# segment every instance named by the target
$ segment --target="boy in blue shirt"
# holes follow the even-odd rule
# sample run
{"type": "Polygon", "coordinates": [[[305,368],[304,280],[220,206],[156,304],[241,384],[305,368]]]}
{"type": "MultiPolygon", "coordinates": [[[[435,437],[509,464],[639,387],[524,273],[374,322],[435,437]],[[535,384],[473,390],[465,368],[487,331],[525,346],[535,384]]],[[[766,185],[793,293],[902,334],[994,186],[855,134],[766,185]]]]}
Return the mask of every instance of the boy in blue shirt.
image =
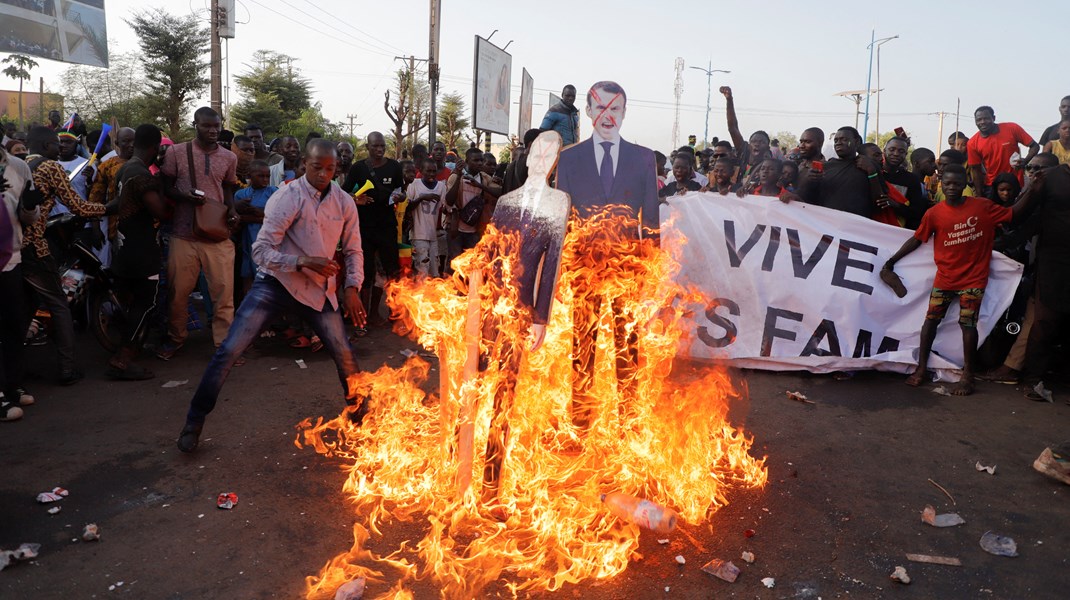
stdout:
{"type": "Polygon", "coordinates": [[[263,223],[264,211],[269,199],[279,188],[269,185],[270,177],[270,167],[265,161],[255,160],[249,165],[249,186],[240,190],[234,194],[235,208],[240,217],[242,225],[242,252],[241,275],[245,292],[250,289],[257,270],[256,266],[252,259],[252,245],[258,234],[263,223]]]}

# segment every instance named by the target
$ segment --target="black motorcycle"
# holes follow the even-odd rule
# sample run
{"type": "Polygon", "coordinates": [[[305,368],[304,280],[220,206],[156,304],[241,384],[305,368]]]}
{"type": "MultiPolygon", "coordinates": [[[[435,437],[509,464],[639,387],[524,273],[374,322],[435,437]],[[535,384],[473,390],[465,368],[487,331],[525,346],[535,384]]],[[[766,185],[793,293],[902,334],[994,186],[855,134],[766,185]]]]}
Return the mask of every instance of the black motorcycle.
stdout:
{"type": "Polygon", "coordinates": [[[103,241],[103,235],[97,222],[69,213],[62,213],[48,218],[45,236],[59,267],[62,287],[67,296],[75,320],[85,323],[101,346],[109,352],[117,352],[122,342],[121,327],[127,312],[122,298],[116,293],[112,276],[94,252],[94,247],[100,247],[103,241]]]}

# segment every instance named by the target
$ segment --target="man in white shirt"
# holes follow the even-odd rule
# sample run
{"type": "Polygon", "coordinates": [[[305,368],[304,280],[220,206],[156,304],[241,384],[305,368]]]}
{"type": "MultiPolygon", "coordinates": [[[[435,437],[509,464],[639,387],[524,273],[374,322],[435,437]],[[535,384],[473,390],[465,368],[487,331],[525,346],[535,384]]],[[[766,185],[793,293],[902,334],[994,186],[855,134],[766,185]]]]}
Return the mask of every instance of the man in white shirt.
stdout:
{"type": "Polygon", "coordinates": [[[332,181],[336,168],[337,154],[333,142],[321,138],[310,141],[304,161],[305,174],[276,192],[266,207],[262,228],[253,245],[253,259],[261,269],[250,291],[245,297],[225,338],[213,356],[192,398],[186,421],[177,441],[178,449],[189,454],[196,449],[207,414],[213,410],[224,382],[233,365],[266,325],[283,312],[293,313],[312,326],[335,361],[352,421],[359,423],[368,409],[367,397],[361,399],[348,388],[347,379],[359,371],[353,351],[348,342],[338,298],[336,276],[344,267],[333,260],[335,250],[340,244],[345,263],[343,303],[346,312],[357,328],[365,325],[366,315],[358,294],[364,275],[358,213],[352,198],[332,181]]]}

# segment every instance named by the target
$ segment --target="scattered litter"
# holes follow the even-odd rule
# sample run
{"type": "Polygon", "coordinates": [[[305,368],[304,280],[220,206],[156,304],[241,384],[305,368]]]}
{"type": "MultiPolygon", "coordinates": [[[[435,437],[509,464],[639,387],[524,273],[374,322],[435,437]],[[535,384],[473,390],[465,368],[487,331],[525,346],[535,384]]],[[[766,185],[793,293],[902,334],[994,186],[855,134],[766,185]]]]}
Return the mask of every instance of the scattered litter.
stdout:
{"type": "Polygon", "coordinates": [[[932,505],[927,505],[923,510],[921,518],[923,522],[935,527],[948,527],[960,525],[965,523],[964,519],[956,513],[948,513],[937,515],[935,509],[932,505]]]}
{"type": "Polygon", "coordinates": [[[752,552],[744,551],[741,556],[742,560],[749,564],[755,562],[755,556],[752,552]]]}
{"type": "Polygon", "coordinates": [[[60,512],[62,508],[62,507],[57,505],[47,510],[48,513],[54,515],[60,512]]]}
{"type": "Polygon", "coordinates": [[[761,579],[761,583],[770,589],[774,588],[775,584],[775,579],[771,577],[768,577],[761,579]]]}
{"type": "Polygon", "coordinates": [[[274,371],[278,369],[278,367],[272,367],[268,370],[273,371],[274,371]]]}
{"type": "Polygon", "coordinates": [[[930,478],[927,481],[942,491],[949,499],[953,505],[957,505],[954,499],[951,495],[946,489],[930,478]]]}
{"type": "Polygon", "coordinates": [[[981,471],[987,471],[990,475],[994,475],[996,469],[996,465],[988,466],[982,465],[981,461],[977,461],[975,465],[976,470],[980,472],[981,471]]]}
{"type": "Polygon", "coordinates": [[[94,523],[85,525],[81,538],[84,541],[100,541],[100,529],[98,525],[94,523]]]}
{"type": "Polygon", "coordinates": [[[238,502],[238,494],[231,492],[225,492],[219,494],[217,498],[217,507],[221,509],[231,510],[238,502]]]}
{"type": "Polygon", "coordinates": [[[1062,454],[1058,454],[1049,447],[1043,450],[1033,464],[1033,469],[1049,477],[1070,485],[1070,463],[1062,454]]]}
{"type": "Polygon", "coordinates": [[[401,351],[400,349],[400,354],[406,358],[411,358],[417,355],[417,352],[409,349],[402,349],[401,351]]]}
{"type": "Polygon", "coordinates": [[[165,383],[160,387],[165,388],[174,388],[183,385],[187,384],[190,380],[170,380],[165,383]]]}
{"type": "Polygon", "coordinates": [[[786,394],[787,398],[790,400],[813,405],[816,405],[816,402],[809,400],[807,396],[800,392],[796,391],[787,391],[786,394]]]}
{"type": "Polygon", "coordinates": [[[295,361],[299,368],[303,369],[307,369],[307,366],[303,359],[296,359],[295,361]]]}
{"type": "Polygon", "coordinates": [[[913,562],[951,566],[963,566],[959,558],[935,556],[918,554],[908,554],[905,555],[907,559],[913,562]]]}
{"type": "Polygon", "coordinates": [[[366,586],[366,582],[365,578],[361,577],[345,583],[338,588],[334,597],[335,600],[360,600],[363,596],[366,586]]]}
{"type": "Polygon", "coordinates": [[[206,515],[202,513],[198,515],[198,518],[202,518],[206,515]]]}
{"type": "Polygon", "coordinates": [[[1033,388],[1033,394],[1035,394],[1038,400],[1042,400],[1049,403],[1053,403],[1054,401],[1052,392],[1045,387],[1042,381],[1036,384],[1033,388]]]}
{"type": "Polygon", "coordinates": [[[900,566],[896,566],[893,573],[889,576],[893,581],[897,581],[904,584],[909,584],[911,580],[906,571],[904,567],[900,566]]]}
{"type": "Polygon", "coordinates": [[[938,386],[930,390],[934,393],[944,396],[952,396],[952,393],[944,386],[938,386]]]}
{"type": "Polygon", "coordinates": [[[668,539],[658,539],[657,542],[662,545],[668,544],[671,541],[668,539]]]}
{"type": "Polygon", "coordinates": [[[55,487],[51,492],[43,492],[37,495],[36,501],[43,504],[58,501],[68,496],[69,492],[63,488],[59,487],[55,487]]]}
{"type": "Polygon", "coordinates": [[[37,558],[40,544],[32,543],[23,543],[16,550],[0,551],[0,571],[17,561],[23,561],[37,558]]]}
{"type": "Polygon", "coordinates": [[[981,537],[980,542],[981,547],[987,552],[994,555],[1009,557],[1018,557],[1016,542],[1012,538],[998,535],[989,530],[981,537]]]}
{"type": "Polygon", "coordinates": [[[712,559],[701,568],[701,570],[722,580],[732,583],[736,581],[740,572],[739,568],[734,565],[731,561],[723,561],[719,559],[712,559]]]}
{"type": "Polygon", "coordinates": [[[682,565],[686,564],[686,558],[681,555],[676,555],[675,560],[678,564],[682,565]]]}
{"type": "Polygon", "coordinates": [[[666,593],[670,592],[670,586],[667,586],[664,588],[666,593]]]}
{"type": "Polygon", "coordinates": [[[757,532],[753,529],[745,529],[744,534],[745,538],[751,538],[755,536],[757,532]]]}

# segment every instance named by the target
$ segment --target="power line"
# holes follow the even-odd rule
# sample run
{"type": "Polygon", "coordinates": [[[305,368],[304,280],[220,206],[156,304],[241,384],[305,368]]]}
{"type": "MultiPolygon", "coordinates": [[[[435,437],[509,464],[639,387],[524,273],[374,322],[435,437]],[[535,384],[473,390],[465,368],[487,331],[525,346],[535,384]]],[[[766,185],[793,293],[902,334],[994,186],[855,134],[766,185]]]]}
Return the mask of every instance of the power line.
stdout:
{"type": "MultiPolygon", "coordinates": [[[[404,53],[404,51],[398,47],[367,32],[344,21],[340,21],[341,24],[353,30],[366,37],[379,43],[400,53],[404,53]]],[[[324,13],[330,15],[328,13],[308,0],[302,0],[308,5],[324,13]]]]}
{"type": "MultiPolygon", "coordinates": [[[[285,0],[279,0],[283,4],[293,9],[315,21],[332,29],[340,33],[345,36],[351,36],[351,33],[342,30],[332,24],[317,17],[307,12],[285,0]]],[[[369,44],[361,42],[366,51],[373,53],[387,55],[376,50],[369,44]]],[[[322,13],[327,14],[326,12],[319,9],[322,13]]],[[[355,42],[349,42],[352,44],[355,42]]]]}
{"type": "Polygon", "coordinates": [[[257,0],[247,0],[266,10],[286,19],[290,22],[301,26],[313,31],[319,35],[348,45],[363,51],[384,56],[391,56],[393,55],[372,50],[356,45],[352,41],[340,38],[296,20],[293,19],[292,16],[284,14],[273,8],[264,4],[257,0]]]}

